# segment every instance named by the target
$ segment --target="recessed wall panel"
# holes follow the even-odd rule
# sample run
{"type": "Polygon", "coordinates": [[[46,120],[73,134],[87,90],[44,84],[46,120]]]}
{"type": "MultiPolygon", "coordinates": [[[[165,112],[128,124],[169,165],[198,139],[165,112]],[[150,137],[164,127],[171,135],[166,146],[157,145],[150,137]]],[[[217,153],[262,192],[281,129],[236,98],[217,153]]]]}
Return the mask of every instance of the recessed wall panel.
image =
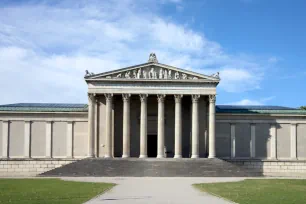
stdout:
{"type": "Polygon", "coordinates": [[[52,125],[52,156],[55,157],[66,157],[67,155],[67,123],[65,122],[54,122],[52,125]]]}
{"type": "Polygon", "coordinates": [[[31,157],[42,157],[46,156],[46,122],[38,122],[34,121],[31,125],[31,145],[30,143],[31,149],[31,157]]]}
{"type": "Polygon", "coordinates": [[[277,142],[277,158],[290,158],[290,147],[291,141],[290,128],[290,124],[276,124],[277,132],[276,140],[277,142]]]}

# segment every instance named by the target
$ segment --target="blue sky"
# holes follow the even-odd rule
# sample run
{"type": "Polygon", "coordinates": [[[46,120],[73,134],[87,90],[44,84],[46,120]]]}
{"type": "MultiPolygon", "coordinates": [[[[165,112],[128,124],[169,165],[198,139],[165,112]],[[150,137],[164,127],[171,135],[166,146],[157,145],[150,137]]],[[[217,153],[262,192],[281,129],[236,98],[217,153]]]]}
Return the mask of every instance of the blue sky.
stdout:
{"type": "Polygon", "coordinates": [[[0,103],[37,102],[87,103],[86,86],[83,77],[86,69],[97,73],[146,62],[150,52],[156,52],[159,62],[206,74],[220,72],[221,82],[218,87],[217,104],[263,105],[278,105],[296,107],[306,104],[306,70],[305,66],[306,46],[306,1],[302,0],[289,1],[284,0],[151,0],[60,1],[0,1],[0,91],[2,95],[0,103]]]}

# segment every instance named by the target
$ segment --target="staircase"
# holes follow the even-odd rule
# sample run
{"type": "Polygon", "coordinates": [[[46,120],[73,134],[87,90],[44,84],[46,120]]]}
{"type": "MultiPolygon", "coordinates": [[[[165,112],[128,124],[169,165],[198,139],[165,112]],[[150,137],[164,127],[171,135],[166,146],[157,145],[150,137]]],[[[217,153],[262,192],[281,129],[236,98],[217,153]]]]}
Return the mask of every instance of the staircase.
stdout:
{"type": "Polygon", "coordinates": [[[240,166],[235,165],[220,159],[192,159],[188,158],[184,159],[141,159],[136,158],[124,159],[101,159],[96,158],[92,159],[83,159],[49,171],[40,174],[40,176],[55,176],[82,177],[86,176],[101,177],[237,177],[260,176],[262,174],[247,171],[247,170],[240,166]]]}

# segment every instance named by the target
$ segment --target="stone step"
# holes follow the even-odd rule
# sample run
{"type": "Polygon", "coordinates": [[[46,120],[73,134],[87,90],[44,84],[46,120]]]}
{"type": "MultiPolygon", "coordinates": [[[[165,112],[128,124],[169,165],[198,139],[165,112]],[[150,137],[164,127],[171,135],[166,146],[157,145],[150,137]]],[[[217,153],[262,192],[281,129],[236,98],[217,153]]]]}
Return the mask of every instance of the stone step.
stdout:
{"type": "Polygon", "coordinates": [[[142,159],[136,159],[86,159],[77,161],[41,174],[40,176],[93,176],[116,177],[189,177],[229,177],[236,176],[234,177],[261,176],[258,173],[250,172],[241,167],[219,159],[142,159]]]}

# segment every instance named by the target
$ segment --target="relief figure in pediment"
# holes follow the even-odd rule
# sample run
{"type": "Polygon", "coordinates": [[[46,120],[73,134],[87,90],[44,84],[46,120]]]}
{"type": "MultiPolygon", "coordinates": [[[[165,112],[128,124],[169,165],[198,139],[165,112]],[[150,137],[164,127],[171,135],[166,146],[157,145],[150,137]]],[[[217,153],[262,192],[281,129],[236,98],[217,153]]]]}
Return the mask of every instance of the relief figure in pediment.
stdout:
{"type": "Polygon", "coordinates": [[[121,78],[122,77],[122,73],[118,74],[117,73],[116,78],[121,78]]]}
{"type": "Polygon", "coordinates": [[[160,69],[159,74],[159,79],[163,79],[163,69],[160,69]]]}
{"type": "Polygon", "coordinates": [[[155,70],[153,69],[155,68],[151,68],[151,69],[149,73],[149,79],[156,79],[157,78],[157,74],[155,70]]]}
{"type": "Polygon", "coordinates": [[[182,79],[187,79],[187,75],[186,74],[182,74],[182,79]]]}
{"type": "Polygon", "coordinates": [[[141,69],[139,69],[137,73],[137,79],[140,79],[141,75],[141,69]]]}
{"type": "Polygon", "coordinates": [[[179,79],[180,78],[179,73],[180,72],[176,72],[174,77],[176,78],[174,79],[179,79]]]}
{"type": "Polygon", "coordinates": [[[125,73],[125,78],[131,78],[130,75],[130,71],[129,71],[125,73]]]}
{"type": "Polygon", "coordinates": [[[137,74],[136,70],[133,70],[133,78],[137,78],[137,74]]]}
{"type": "Polygon", "coordinates": [[[168,79],[172,79],[171,69],[170,71],[169,69],[168,74],[168,79]]]}
{"type": "Polygon", "coordinates": [[[168,79],[168,74],[167,70],[164,70],[164,79],[168,79]]]}
{"type": "Polygon", "coordinates": [[[144,69],[143,71],[143,78],[146,79],[147,79],[147,73],[144,69]]]}

